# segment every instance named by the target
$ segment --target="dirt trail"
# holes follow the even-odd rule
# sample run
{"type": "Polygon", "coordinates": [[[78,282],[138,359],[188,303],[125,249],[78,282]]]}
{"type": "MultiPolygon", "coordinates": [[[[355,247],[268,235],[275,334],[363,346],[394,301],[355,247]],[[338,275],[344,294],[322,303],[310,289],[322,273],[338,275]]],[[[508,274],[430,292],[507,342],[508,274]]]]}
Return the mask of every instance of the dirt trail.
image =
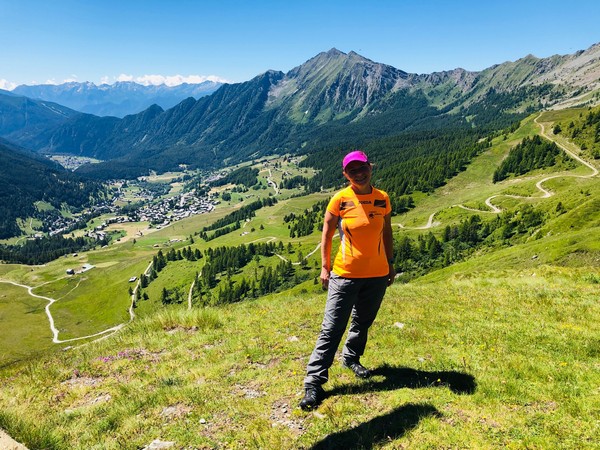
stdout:
{"type": "MultiPolygon", "coordinates": [[[[597,176],[599,172],[596,167],[573,152],[547,134],[543,123],[539,122],[540,114],[533,120],[540,128],[540,135],[553,142],[562,150],[578,162],[592,170],[592,173],[585,175],[577,175],[565,173],[557,174],[546,177],[537,182],[535,186],[541,192],[541,196],[524,196],[505,194],[497,194],[490,197],[485,200],[485,204],[491,209],[483,210],[472,208],[459,204],[451,205],[451,207],[458,207],[467,210],[482,213],[492,213],[497,214],[502,212],[502,209],[492,203],[492,200],[498,197],[505,197],[518,199],[537,198],[548,198],[555,194],[542,186],[547,181],[556,178],[566,177],[585,178],[591,178],[597,176]]],[[[436,213],[432,213],[427,224],[420,227],[413,227],[410,229],[425,229],[441,224],[438,222],[433,223],[433,218],[436,213]]],[[[397,224],[401,228],[407,228],[401,224],[397,224]]]]}
{"type": "Polygon", "coordinates": [[[95,334],[63,340],[59,339],[59,331],[55,326],[54,320],[50,310],[51,305],[57,301],[56,299],[39,295],[32,292],[36,287],[29,286],[6,280],[0,280],[0,283],[6,283],[27,289],[30,296],[46,300],[49,301],[45,308],[46,314],[48,318],[51,330],[53,334],[52,342],[57,344],[66,343],[103,335],[120,330],[125,324],[120,324],[114,327],[107,329],[95,334]]]}
{"type": "Polygon", "coordinates": [[[9,436],[0,428],[0,449],[5,450],[29,450],[25,446],[19,443],[14,440],[9,436]]]}
{"type": "MultiPolygon", "coordinates": [[[[590,163],[586,161],[555,140],[546,133],[544,125],[537,120],[541,117],[541,113],[533,121],[540,127],[541,135],[555,144],[568,155],[583,165],[591,169],[593,173],[586,175],[558,174],[549,176],[544,178],[536,183],[536,188],[543,194],[538,197],[512,195],[506,194],[499,194],[489,197],[485,202],[487,206],[491,208],[491,212],[495,213],[499,213],[503,210],[491,203],[491,200],[497,197],[506,197],[519,199],[532,198],[548,198],[555,194],[541,186],[547,181],[556,178],[566,177],[585,178],[591,178],[597,176],[599,172],[597,168],[590,163]]],[[[473,210],[460,205],[455,205],[462,208],[473,210]]]]}
{"type": "Polygon", "coordinates": [[[259,172],[260,173],[267,171],[268,171],[269,175],[266,179],[267,180],[267,184],[274,189],[275,193],[275,195],[279,195],[280,192],[277,183],[272,180],[272,173],[270,168],[266,168],[268,169],[264,169],[259,172]]]}
{"type": "Polygon", "coordinates": [[[433,212],[429,217],[428,221],[424,226],[414,227],[407,227],[402,224],[398,223],[397,226],[404,229],[409,229],[422,230],[431,228],[440,224],[440,222],[433,222],[434,217],[437,212],[433,212]]]}
{"type": "MultiPolygon", "coordinates": [[[[30,296],[42,299],[48,301],[45,310],[53,336],[52,341],[57,344],[66,343],[97,337],[104,338],[118,331],[124,327],[127,323],[122,323],[94,334],[63,340],[59,339],[59,331],[55,326],[54,318],[51,313],[50,308],[58,299],[43,296],[33,293],[33,289],[40,286],[29,286],[17,283],[12,281],[0,279],[0,283],[6,283],[27,289],[30,296]]],[[[139,279],[131,296],[131,303],[129,309],[129,322],[133,321],[135,317],[134,308],[135,299],[137,290],[140,289],[140,281],[139,279]]],[[[152,265],[152,261],[144,272],[147,276],[152,265]]],[[[0,450],[4,450],[1,446],[0,450]]]]}

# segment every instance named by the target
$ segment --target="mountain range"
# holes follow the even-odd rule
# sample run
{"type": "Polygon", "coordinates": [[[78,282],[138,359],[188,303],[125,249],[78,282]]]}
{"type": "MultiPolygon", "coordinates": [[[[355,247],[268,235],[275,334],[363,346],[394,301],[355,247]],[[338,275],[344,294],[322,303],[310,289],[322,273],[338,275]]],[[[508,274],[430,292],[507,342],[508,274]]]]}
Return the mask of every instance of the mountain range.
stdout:
{"type": "Polygon", "coordinates": [[[111,85],[105,84],[97,85],[91,82],[70,82],[57,85],[46,84],[36,85],[19,85],[12,91],[15,95],[20,95],[34,99],[58,103],[80,112],[92,114],[98,116],[113,116],[122,118],[127,115],[141,112],[155,103],[165,109],[171,108],[183,100],[190,97],[197,99],[212,93],[220,87],[223,83],[208,81],[196,84],[184,83],[176,86],[158,85],[144,85],[133,82],[117,82],[111,85]]]}
{"type": "MultiPolygon", "coordinates": [[[[358,146],[370,141],[412,130],[455,127],[477,127],[490,130],[503,128],[534,110],[597,103],[600,99],[600,43],[569,55],[539,58],[529,55],[516,61],[498,64],[479,72],[457,69],[429,74],[411,74],[390,66],[374,62],[354,52],[344,53],[336,49],[321,53],[288,72],[268,71],[244,83],[222,85],[212,94],[198,99],[188,98],[168,110],[154,104],[140,113],[118,118],[56,111],[53,120],[47,120],[44,126],[32,128],[31,113],[21,129],[0,129],[3,137],[39,152],[81,155],[102,159],[104,163],[79,167],[80,172],[99,178],[131,177],[143,174],[149,170],[166,171],[184,164],[193,167],[215,167],[272,153],[311,151],[329,146],[358,146]]],[[[24,105],[35,105],[47,113],[48,103],[27,101],[24,105]]],[[[12,97],[0,94],[0,105],[16,100],[12,97]]]]}
{"type": "Polygon", "coordinates": [[[413,74],[332,48],[286,73],[271,70],[244,83],[224,85],[208,97],[186,99],[169,109],[153,104],[137,115],[100,117],[10,92],[0,92],[0,136],[0,167],[0,323],[0,427],[29,448],[252,448],[297,449],[403,447],[428,448],[597,448],[599,371],[600,199],[600,105],[600,54],[599,44],[583,52],[541,59],[530,56],[473,73],[460,69],[430,74],[413,74]],[[376,376],[367,383],[336,365],[322,405],[306,415],[295,409],[302,396],[303,365],[312,347],[325,301],[320,282],[320,224],[330,191],[324,179],[330,175],[343,182],[339,157],[359,144],[375,163],[374,185],[390,194],[397,280],[389,286],[373,338],[374,347],[364,360],[376,376]],[[162,183],[105,183],[83,177],[112,178],[168,169],[182,163],[197,167],[216,167],[241,160],[255,160],[218,181],[233,182],[216,189],[220,197],[216,212],[183,218],[207,192],[200,176],[157,177],[162,183]],[[106,160],[71,173],[42,156],[46,152],[99,156],[106,160]],[[27,239],[27,235],[47,231],[45,219],[75,216],[82,227],[47,239],[27,239]],[[128,211],[136,222],[111,224],[103,230],[114,239],[96,242],[81,236],[121,218],[128,211]],[[264,154],[302,152],[307,158],[280,157],[255,161],[264,154]],[[168,195],[145,195],[150,186],[172,189],[168,195]],[[68,246],[74,238],[102,248],[68,246]],[[163,213],[158,219],[140,214],[149,209],[163,213]],[[87,207],[95,199],[99,207],[94,214],[87,207]],[[125,205],[120,212],[106,203],[125,205]]]}
{"type": "Polygon", "coordinates": [[[78,115],[78,112],[58,104],[51,102],[33,100],[27,97],[16,95],[9,91],[0,90],[0,137],[5,137],[11,140],[27,139],[28,136],[36,136],[41,132],[47,129],[61,124],[70,118],[78,115]],[[17,139],[10,139],[12,133],[15,133],[17,139]]]}

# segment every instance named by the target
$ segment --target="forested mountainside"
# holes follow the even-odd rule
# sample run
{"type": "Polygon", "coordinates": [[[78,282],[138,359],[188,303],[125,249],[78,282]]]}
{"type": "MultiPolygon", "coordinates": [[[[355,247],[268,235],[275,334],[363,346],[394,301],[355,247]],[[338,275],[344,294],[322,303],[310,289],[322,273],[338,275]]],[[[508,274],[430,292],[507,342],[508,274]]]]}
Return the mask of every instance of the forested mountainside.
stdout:
{"type": "Polygon", "coordinates": [[[534,110],[567,101],[597,102],[600,73],[600,46],[596,45],[587,50],[570,55],[539,59],[532,56],[494,66],[481,72],[469,72],[461,69],[425,75],[410,74],[383,64],[376,63],[353,52],[347,54],[334,49],[320,54],[288,72],[268,71],[247,82],[222,86],[212,95],[195,100],[190,98],[167,110],[154,105],[141,113],[120,119],[77,116],[62,124],[54,125],[35,135],[12,136],[22,145],[42,151],[90,156],[107,161],[102,164],[80,167],[81,172],[100,178],[137,176],[150,170],[165,171],[183,164],[193,167],[212,167],[274,153],[303,151],[309,153],[330,146],[364,146],[372,140],[416,130],[457,128],[501,129],[534,110]]]}
{"type": "Polygon", "coordinates": [[[108,116],[123,117],[129,114],[136,114],[155,104],[165,109],[171,108],[185,99],[191,97],[196,99],[211,94],[223,84],[212,80],[194,84],[186,83],[174,86],[160,85],[144,85],[133,82],[125,81],[112,84],[103,84],[99,85],[89,82],[70,82],[57,85],[44,84],[38,85],[19,85],[12,92],[26,97],[58,103],[78,111],[99,116],[108,116]]]}
{"type": "Polygon", "coordinates": [[[47,128],[51,128],[64,122],[78,114],[77,112],[61,105],[46,101],[39,101],[30,99],[30,98],[14,94],[9,91],[0,90],[0,137],[10,138],[15,133],[14,140],[25,140],[29,137],[35,136],[47,128]]]}
{"type": "MultiPolygon", "coordinates": [[[[416,191],[429,192],[442,185],[449,179],[464,169],[472,158],[488,147],[489,140],[481,140],[484,135],[481,131],[464,128],[455,129],[406,132],[396,136],[370,141],[363,147],[376,167],[374,182],[392,196],[408,195],[416,191]]],[[[322,189],[340,185],[344,183],[340,168],[340,162],[346,150],[342,147],[327,147],[310,155],[302,162],[302,166],[320,169],[317,175],[308,181],[307,186],[308,191],[317,192],[322,189]]]]}
{"type": "Polygon", "coordinates": [[[20,217],[36,217],[43,212],[38,211],[34,203],[38,201],[46,201],[58,209],[67,206],[76,209],[88,204],[104,195],[104,186],[98,182],[86,180],[79,176],[67,171],[52,161],[12,145],[6,141],[0,139],[0,204],[0,240],[22,234],[16,219],[20,217]]]}

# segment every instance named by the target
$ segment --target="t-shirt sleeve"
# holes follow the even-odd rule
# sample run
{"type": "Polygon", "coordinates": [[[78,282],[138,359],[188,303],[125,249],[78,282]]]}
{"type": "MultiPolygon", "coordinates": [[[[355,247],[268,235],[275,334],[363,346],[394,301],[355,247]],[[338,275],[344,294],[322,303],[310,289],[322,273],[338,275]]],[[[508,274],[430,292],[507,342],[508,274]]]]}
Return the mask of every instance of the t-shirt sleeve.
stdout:
{"type": "Polygon", "coordinates": [[[386,201],[386,205],[385,214],[386,215],[390,214],[392,210],[391,206],[391,202],[389,197],[386,192],[384,195],[386,201]]]}
{"type": "Polygon", "coordinates": [[[339,194],[337,194],[332,197],[327,206],[326,210],[338,217],[340,216],[340,198],[341,198],[339,194]]]}

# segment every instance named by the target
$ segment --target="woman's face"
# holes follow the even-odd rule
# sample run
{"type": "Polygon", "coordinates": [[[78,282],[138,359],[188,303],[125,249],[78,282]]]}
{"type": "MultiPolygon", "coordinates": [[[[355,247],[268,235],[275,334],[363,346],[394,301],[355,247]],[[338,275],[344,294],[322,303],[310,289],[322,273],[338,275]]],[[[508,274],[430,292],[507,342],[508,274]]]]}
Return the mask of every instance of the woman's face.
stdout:
{"type": "Polygon", "coordinates": [[[370,186],[371,177],[372,173],[372,168],[370,163],[366,163],[358,161],[353,161],[348,164],[344,170],[344,175],[352,185],[363,189],[370,186]]]}

